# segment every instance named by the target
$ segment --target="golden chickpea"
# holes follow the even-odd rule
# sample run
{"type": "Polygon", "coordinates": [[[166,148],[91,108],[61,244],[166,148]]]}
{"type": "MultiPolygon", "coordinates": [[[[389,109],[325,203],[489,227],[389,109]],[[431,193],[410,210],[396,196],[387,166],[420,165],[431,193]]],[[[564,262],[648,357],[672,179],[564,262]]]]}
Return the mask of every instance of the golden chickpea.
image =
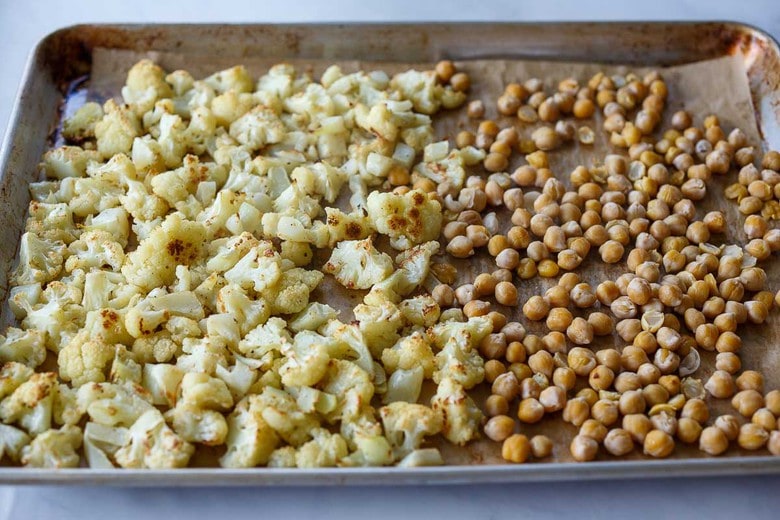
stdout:
{"type": "Polygon", "coordinates": [[[593,330],[594,335],[599,336],[603,336],[610,335],[614,329],[614,322],[610,316],[601,312],[594,312],[589,314],[587,320],[593,330]]]}
{"type": "Polygon", "coordinates": [[[567,402],[563,410],[562,419],[566,422],[578,427],[582,425],[590,416],[590,407],[585,399],[579,398],[574,398],[567,402]]]}
{"type": "Polygon", "coordinates": [[[567,361],[569,367],[580,377],[588,376],[592,370],[596,367],[597,362],[594,353],[588,349],[581,347],[574,347],[568,352],[567,361]]]}
{"type": "Polygon", "coordinates": [[[610,264],[616,263],[620,261],[624,253],[624,248],[622,244],[614,240],[608,240],[599,247],[599,253],[604,262],[610,264]]]}
{"type": "Polygon", "coordinates": [[[513,419],[505,415],[497,415],[488,420],[484,427],[484,434],[490,439],[496,442],[500,442],[505,440],[513,433],[515,424],[513,419]]]}
{"type": "Polygon", "coordinates": [[[702,431],[702,427],[700,423],[690,418],[684,417],[678,420],[677,437],[679,440],[687,444],[692,444],[698,441],[702,431]]]}
{"type": "Polygon", "coordinates": [[[665,458],[669,456],[673,453],[675,447],[675,443],[672,437],[668,434],[660,430],[653,430],[648,432],[644,439],[643,448],[644,453],[655,458],[665,458]]]}
{"type": "Polygon", "coordinates": [[[546,324],[551,331],[556,331],[565,332],[572,322],[573,317],[570,311],[564,307],[557,307],[551,309],[547,317],[546,324]]]}
{"type": "Polygon", "coordinates": [[[571,322],[566,331],[567,336],[569,340],[578,345],[587,345],[592,343],[594,335],[593,326],[586,320],[580,317],[576,317],[571,322]]]}
{"type": "Polygon", "coordinates": [[[729,441],[736,440],[739,434],[740,424],[737,418],[732,415],[720,415],[715,421],[714,426],[721,430],[729,441]]]}
{"type": "Polygon", "coordinates": [[[455,91],[460,92],[467,92],[470,88],[470,79],[468,74],[462,72],[458,72],[451,76],[450,80],[450,84],[455,91]]]}
{"type": "Polygon", "coordinates": [[[490,172],[496,172],[505,171],[509,163],[506,155],[501,153],[495,152],[490,152],[485,158],[483,164],[486,170],[490,172]]]}
{"type": "Polygon", "coordinates": [[[476,143],[476,136],[472,132],[464,130],[459,132],[456,136],[455,142],[457,147],[461,149],[470,146],[474,146],[476,143]]]}
{"type": "Polygon", "coordinates": [[[759,392],[763,392],[764,380],[762,375],[758,372],[751,370],[746,370],[738,377],[737,377],[735,382],[737,387],[740,391],[745,390],[755,390],[759,392]]]}
{"type": "Polygon", "coordinates": [[[467,236],[455,236],[449,243],[446,248],[447,252],[457,258],[466,258],[474,254],[473,242],[467,236]]]}
{"type": "Polygon", "coordinates": [[[643,444],[647,435],[652,429],[652,424],[649,418],[643,414],[630,414],[624,416],[622,422],[622,426],[631,436],[635,443],[643,444]]]}
{"type": "Polygon", "coordinates": [[[495,260],[497,267],[512,270],[518,267],[520,260],[519,254],[516,250],[512,249],[505,249],[496,256],[495,260]]]}
{"type": "Polygon", "coordinates": [[[746,423],[741,426],[737,440],[739,446],[744,449],[751,450],[758,450],[765,446],[769,438],[769,433],[765,429],[758,425],[751,423],[746,423]]]}
{"type": "Polygon", "coordinates": [[[452,61],[448,60],[443,60],[438,62],[435,66],[435,72],[437,77],[441,82],[446,83],[450,81],[453,76],[456,72],[456,68],[452,61]]]}
{"type": "Polygon", "coordinates": [[[729,444],[729,440],[721,429],[714,426],[710,426],[701,431],[699,439],[699,449],[707,454],[716,456],[725,452],[728,448],[729,444]]]}
{"type": "Polygon", "coordinates": [[[776,416],[780,416],[780,390],[772,390],[765,395],[765,406],[776,416]]]}
{"type": "Polygon", "coordinates": [[[503,396],[497,395],[490,395],[485,402],[485,412],[488,417],[492,417],[500,415],[504,415],[508,413],[509,405],[507,401],[503,396]]]}
{"type": "Polygon", "coordinates": [[[768,431],[771,431],[777,428],[777,420],[773,413],[769,409],[765,408],[761,408],[755,412],[751,418],[751,422],[763,428],[768,431]]]}
{"type": "Polygon", "coordinates": [[[592,438],[581,435],[575,436],[570,445],[570,452],[573,458],[578,462],[585,462],[593,460],[596,458],[598,451],[598,443],[592,438]]]}
{"type": "Polygon", "coordinates": [[[646,408],[646,404],[643,396],[641,390],[629,390],[622,394],[618,402],[618,409],[622,415],[640,414],[644,412],[646,408]]]}
{"type": "Polygon", "coordinates": [[[545,413],[551,413],[562,410],[566,403],[566,393],[562,388],[555,386],[549,386],[541,391],[539,398],[539,402],[543,406],[545,413]]]}
{"type": "Polygon", "coordinates": [[[665,403],[669,400],[669,393],[664,387],[657,383],[652,383],[645,386],[642,391],[647,404],[652,407],[653,405],[665,403]]]}
{"type": "Polygon", "coordinates": [[[545,412],[544,406],[535,398],[526,398],[519,402],[517,415],[519,420],[525,423],[532,424],[541,420],[545,412]]]}
{"type": "Polygon", "coordinates": [[[592,418],[586,420],[580,428],[579,435],[591,438],[600,443],[602,443],[608,432],[607,428],[597,420],[592,418]]]}
{"type": "Polygon", "coordinates": [[[535,295],[528,299],[527,301],[523,306],[523,314],[529,319],[533,321],[539,321],[545,318],[548,314],[550,309],[549,306],[542,296],[535,295]]]}
{"type": "Polygon", "coordinates": [[[551,439],[544,435],[536,435],[530,439],[531,451],[534,457],[534,458],[541,459],[548,457],[552,454],[553,448],[553,443],[551,439]]]}
{"type": "Polygon", "coordinates": [[[514,434],[503,440],[502,451],[502,457],[509,462],[518,463],[525,463],[529,456],[531,451],[530,443],[527,437],[521,434],[514,434]]]}
{"type": "Polygon", "coordinates": [[[465,304],[463,308],[463,313],[469,318],[473,317],[484,316],[490,311],[490,304],[487,302],[479,300],[472,300],[465,304]]]}
{"type": "Polygon", "coordinates": [[[485,108],[484,103],[480,100],[474,100],[469,102],[467,106],[467,117],[474,119],[480,119],[484,117],[485,112],[485,108]]]}
{"type": "Polygon", "coordinates": [[[614,428],[608,432],[604,440],[604,447],[611,455],[618,456],[623,456],[633,451],[634,447],[634,443],[631,434],[627,431],[621,428],[614,428]]]}
{"type": "Polygon", "coordinates": [[[606,399],[601,399],[592,406],[591,413],[592,417],[604,425],[608,427],[615,423],[618,419],[619,415],[619,410],[617,402],[606,399]]]}
{"type": "Polygon", "coordinates": [[[510,306],[516,305],[518,296],[516,287],[510,282],[501,281],[495,287],[495,295],[496,301],[500,304],[510,306]]]}
{"type": "Polygon", "coordinates": [[[705,385],[705,389],[714,397],[722,399],[732,397],[736,390],[736,386],[732,377],[729,373],[723,370],[715,370],[705,385]]]}
{"type": "Polygon", "coordinates": [[[750,389],[740,391],[733,396],[731,403],[733,408],[739,413],[745,417],[750,418],[756,411],[764,406],[764,396],[756,390],[750,389]]]}
{"type": "Polygon", "coordinates": [[[444,284],[438,284],[432,291],[431,295],[435,302],[441,307],[448,307],[452,306],[455,300],[455,293],[451,286],[444,284]]]}
{"type": "Polygon", "coordinates": [[[495,359],[490,359],[484,363],[485,377],[488,383],[493,383],[498,376],[506,372],[506,367],[502,362],[495,359]]]}
{"type": "Polygon", "coordinates": [[[576,384],[576,375],[572,369],[568,367],[557,367],[553,373],[553,384],[565,390],[572,390],[576,384]]]}

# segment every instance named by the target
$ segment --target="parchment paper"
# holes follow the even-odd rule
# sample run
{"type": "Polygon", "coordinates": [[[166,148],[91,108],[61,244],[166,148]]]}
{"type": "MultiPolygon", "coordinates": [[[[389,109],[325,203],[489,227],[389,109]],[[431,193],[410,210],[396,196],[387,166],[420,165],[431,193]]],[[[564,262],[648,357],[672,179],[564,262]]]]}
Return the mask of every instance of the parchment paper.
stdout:
{"type": "MultiPolygon", "coordinates": [[[[707,114],[717,114],[726,133],[737,126],[743,130],[752,145],[761,146],[746,73],[739,58],[726,57],[715,60],[659,69],[668,86],[669,93],[663,128],[667,128],[672,113],[683,108],[691,112],[698,126],[707,114]]],[[[562,79],[573,76],[583,84],[599,70],[609,74],[635,72],[640,75],[652,69],[562,62],[483,60],[457,63],[458,68],[471,74],[472,86],[469,99],[482,99],[487,109],[486,116],[497,120],[502,128],[514,124],[523,138],[529,136],[536,126],[519,123],[516,118],[499,117],[494,103],[507,83],[535,77],[543,79],[549,91],[562,79]]],[[[279,60],[165,53],[140,53],[96,48],[90,82],[90,98],[97,100],[118,96],[129,68],[141,58],[148,57],[169,71],[185,69],[198,78],[237,64],[244,64],[254,77],[258,77],[279,60]]],[[[766,325],[742,325],[739,332],[743,339],[741,354],[743,369],[758,369],[764,373],[766,390],[780,387],[780,351],[775,346],[779,337],[777,312],[771,312],[766,325]]],[[[568,185],[568,174],[575,166],[601,163],[606,153],[615,153],[601,128],[601,115],[592,120],[578,123],[591,125],[597,135],[594,146],[569,144],[549,154],[551,170],[568,185]]],[[[708,196],[698,207],[698,218],[714,208],[723,211],[731,226],[725,237],[713,236],[712,243],[746,243],[742,227],[744,220],[734,203],[721,197],[724,186],[735,181],[737,175],[716,177],[708,186],[708,196]]],[[[451,464],[502,463],[499,444],[484,439],[461,448],[436,439],[431,443],[441,448],[446,461],[451,464]]],[[[558,413],[534,425],[517,425],[516,430],[531,436],[542,432],[554,440],[554,455],[545,461],[571,461],[568,445],[578,429],[562,421],[558,413]]],[[[346,72],[381,69],[391,74],[412,68],[430,68],[430,64],[305,61],[290,61],[302,70],[310,70],[316,78],[330,65],[336,63],[346,72]]],[[[326,278],[325,284],[312,295],[342,309],[341,319],[351,319],[351,309],[362,299],[363,292],[347,290],[326,278]]],[[[458,131],[465,129],[475,131],[478,121],[467,119],[464,108],[434,116],[437,137],[453,140],[458,131]]],[[[613,279],[627,270],[624,265],[606,267],[593,251],[577,272],[594,287],[603,279],[613,279]]],[[[493,261],[486,253],[466,260],[446,259],[458,267],[461,283],[471,282],[478,273],[495,270],[493,261]]],[[[543,294],[557,279],[537,279],[519,282],[520,306],[532,295],[543,294]]],[[[496,306],[514,320],[520,321],[530,332],[545,334],[544,326],[524,320],[519,309],[496,306]]],[[[777,290],[780,268],[774,256],[762,265],[768,272],[768,290],[777,290]]],[[[695,376],[705,381],[714,369],[715,353],[701,351],[702,365],[695,376]]],[[[678,443],[674,458],[707,457],[696,446],[686,447],[678,443]]],[[[720,413],[734,413],[728,401],[711,399],[712,422],[720,413]]],[[[216,451],[201,449],[193,460],[194,465],[213,465],[216,451]]],[[[626,344],[617,336],[597,340],[593,350],[610,347],[620,349],[626,344]]],[[[480,406],[489,392],[486,386],[472,393],[480,406]]],[[[726,455],[766,454],[766,450],[747,452],[732,447],[726,455]]],[[[497,211],[504,231],[511,226],[508,213],[497,211]]],[[[512,157],[509,171],[524,163],[520,154],[512,157]]],[[[640,446],[626,458],[642,458],[640,446]]],[[[615,459],[601,449],[599,459],[615,459]]],[[[509,414],[514,416],[517,406],[515,402],[509,414]]],[[[572,308],[574,315],[588,315],[572,308]]],[[[421,402],[431,393],[427,387],[421,402]]],[[[586,385],[586,381],[579,381],[577,389],[586,385]]],[[[478,167],[473,174],[486,174],[478,167]]]]}

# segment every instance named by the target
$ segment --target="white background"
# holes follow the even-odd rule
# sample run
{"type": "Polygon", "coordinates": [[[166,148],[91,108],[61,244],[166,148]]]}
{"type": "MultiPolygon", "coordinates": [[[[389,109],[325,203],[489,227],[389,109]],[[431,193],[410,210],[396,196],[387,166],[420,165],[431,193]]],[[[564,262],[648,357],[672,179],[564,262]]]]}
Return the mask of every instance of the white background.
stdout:
{"type": "MultiPolygon", "coordinates": [[[[148,489],[25,487],[0,486],[0,520],[21,520],[42,518],[79,519],[185,518],[189,520],[251,517],[285,519],[308,518],[328,519],[421,517],[429,519],[448,518],[557,518],[573,516],[580,518],[780,518],[780,477],[705,478],[507,485],[490,485],[390,488],[242,488],[148,489]]],[[[615,2],[482,0],[478,2],[409,0],[372,2],[367,0],[218,1],[190,0],[181,3],[158,0],[94,1],[0,0],[0,137],[4,133],[26,59],[37,40],[58,27],[87,22],[260,22],[485,20],[496,21],[585,20],[732,20],[755,24],[780,39],[780,5],[776,0],[750,1],[740,0],[615,2]]]]}

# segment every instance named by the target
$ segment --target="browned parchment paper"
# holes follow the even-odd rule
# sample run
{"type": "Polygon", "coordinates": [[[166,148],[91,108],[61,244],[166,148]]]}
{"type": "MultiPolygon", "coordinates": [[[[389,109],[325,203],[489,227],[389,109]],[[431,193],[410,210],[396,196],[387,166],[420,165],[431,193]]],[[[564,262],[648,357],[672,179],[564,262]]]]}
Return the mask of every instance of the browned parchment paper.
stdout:
{"type": "MultiPolygon", "coordinates": [[[[660,69],[670,91],[663,129],[674,111],[683,108],[694,114],[695,123],[699,125],[707,114],[717,114],[725,131],[738,127],[744,131],[753,145],[761,146],[745,70],[737,58],[725,58],[668,68],[660,69]]],[[[514,124],[522,136],[529,136],[536,126],[521,124],[514,118],[498,117],[494,100],[501,94],[506,83],[536,77],[543,79],[549,90],[563,78],[574,77],[583,83],[599,70],[609,74],[633,71],[641,74],[651,69],[592,64],[528,61],[483,60],[457,63],[458,67],[470,74],[472,81],[471,99],[482,99],[487,107],[486,117],[496,118],[502,128],[514,124]]],[[[165,53],[140,53],[103,49],[95,49],[90,84],[90,98],[101,99],[118,96],[128,69],[141,58],[151,58],[167,70],[186,69],[197,78],[234,65],[243,64],[257,78],[276,60],[205,55],[185,55],[165,53]]],[[[775,310],[765,325],[743,325],[739,332],[744,339],[741,354],[743,368],[763,370],[767,389],[780,388],[780,351],[775,346],[780,336],[780,318],[775,310]]],[[[596,143],[592,146],[569,144],[550,154],[551,169],[559,179],[568,182],[568,173],[577,165],[589,165],[601,162],[607,153],[615,153],[602,130],[600,115],[588,123],[596,132],[596,143]]],[[[723,211],[731,225],[726,237],[714,237],[712,243],[746,243],[742,227],[743,219],[736,206],[722,197],[723,187],[735,179],[735,174],[713,180],[706,200],[700,205],[699,216],[714,208],[723,211]]],[[[542,432],[552,438],[555,444],[553,455],[548,461],[571,461],[567,446],[577,430],[574,426],[564,423],[557,413],[536,425],[518,425],[516,430],[531,436],[542,432]]],[[[481,440],[460,449],[440,440],[433,443],[441,448],[447,462],[456,464],[501,463],[500,445],[487,440],[481,440]]],[[[363,293],[345,289],[327,279],[314,295],[343,310],[342,319],[351,318],[351,308],[359,302],[363,293]]],[[[466,117],[465,109],[438,114],[434,119],[438,137],[452,140],[460,129],[476,129],[477,122],[466,117]]],[[[606,267],[593,252],[577,272],[594,286],[602,280],[615,277],[626,271],[623,265],[606,267]]],[[[466,260],[450,260],[457,266],[461,275],[460,283],[470,282],[479,273],[495,269],[493,262],[486,254],[466,260]]],[[[382,69],[389,73],[430,66],[425,64],[352,62],[336,62],[345,71],[382,69]]],[[[541,294],[557,280],[537,279],[519,283],[520,304],[534,294],[541,294]]],[[[762,266],[767,270],[769,290],[777,290],[780,266],[774,257],[762,266]]],[[[303,70],[309,70],[316,78],[333,62],[317,61],[292,61],[303,70]]],[[[524,320],[519,309],[500,307],[510,318],[519,320],[531,332],[544,333],[542,326],[524,320]]],[[[702,352],[702,365],[696,376],[705,381],[714,369],[714,353],[702,352]]],[[[617,335],[598,340],[593,348],[622,347],[625,343],[617,335]]],[[[727,401],[710,399],[713,418],[720,413],[734,413],[727,401]]],[[[678,444],[674,457],[707,457],[695,447],[684,447],[678,444]]],[[[215,452],[203,451],[192,461],[196,464],[212,465],[215,452]]],[[[506,214],[499,211],[498,216],[505,230],[512,226],[506,214]]],[[[514,155],[508,171],[524,163],[520,156],[514,155]]],[[[482,389],[474,395],[480,404],[487,394],[487,389],[482,389]]],[[[727,453],[732,456],[749,453],[733,448],[727,453]]],[[[599,460],[614,459],[601,450],[599,460]]],[[[642,458],[640,447],[629,458],[642,458]]],[[[485,174],[481,169],[475,169],[473,174],[485,174]]],[[[767,454],[763,450],[751,454],[767,454]]],[[[516,403],[510,413],[516,413],[516,403]]]]}

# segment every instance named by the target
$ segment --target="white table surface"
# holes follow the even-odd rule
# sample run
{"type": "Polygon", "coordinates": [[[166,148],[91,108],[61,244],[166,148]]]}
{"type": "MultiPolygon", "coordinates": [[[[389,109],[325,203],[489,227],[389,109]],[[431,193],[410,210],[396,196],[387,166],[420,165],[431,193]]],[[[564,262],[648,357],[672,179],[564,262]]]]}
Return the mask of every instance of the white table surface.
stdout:
{"type": "MultiPolygon", "coordinates": [[[[780,476],[759,477],[670,479],[637,481],[605,481],[537,484],[378,488],[265,488],[128,489],[88,487],[61,488],[0,486],[0,520],[21,520],[42,518],[83,519],[185,518],[189,520],[242,517],[331,519],[420,517],[429,518],[559,518],[570,515],[582,518],[768,518],[780,518],[780,476]]],[[[742,1],[725,0],[693,1],[653,0],[639,3],[536,0],[532,2],[501,0],[464,1],[386,0],[376,2],[364,0],[221,1],[193,0],[172,3],[161,0],[92,1],[0,0],[0,64],[0,136],[3,135],[28,53],[39,39],[56,28],[83,22],[263,22],[468,20],[517,21],[561,20],[732,20],[755,24],[780,39],[780,5],[776,0],[742,1]]]]}

